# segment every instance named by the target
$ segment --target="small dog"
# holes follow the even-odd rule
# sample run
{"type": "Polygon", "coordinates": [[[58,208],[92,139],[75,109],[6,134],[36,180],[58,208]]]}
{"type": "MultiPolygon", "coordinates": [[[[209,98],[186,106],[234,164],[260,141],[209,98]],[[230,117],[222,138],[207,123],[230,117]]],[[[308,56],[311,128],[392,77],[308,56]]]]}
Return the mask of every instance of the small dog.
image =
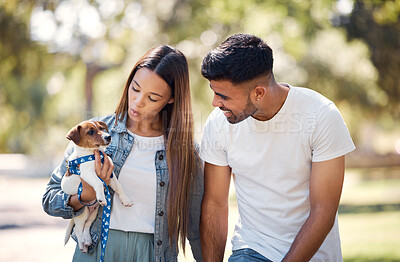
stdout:
{"type": "MultiPolygon", "coordinates": [[[[101,121],[84,121],[72,128],[68,133],[66,138],[74,142],[74,151],[68,159],[70,161],[88,155],[93,155],[96,149],[103,151],[111,143],[111,137],[108,133],[107,125],[101,121]]],[[[98,203],[103,206],[107,204],[105,197],[103,182],[100,180],[95,171],[95,160],[86,162],[80,164],[80,168],[81,175],[65,174],[61,182],[61,187],[64,192],[70,195],[74,195],[78,193],[78,187],[81,182],[81,178],[89,184],[95,190],[98,203]]],[[[92,242],[90,234],[90,226],[97,216],[98,204],[92,207],[85,206],[82,214],[76,217],[72,218],[66,232],[65,240],[65,244],[67,243],[71,234],[73,227],[77,238],[79,247],[82,252],[86,253],[92,242]]],[[[113,176],[109,185],[118,194],[121,201],[124,206],[129,207],[134,204],[126,195],[121,185],[115,176],[113,176]]]]}

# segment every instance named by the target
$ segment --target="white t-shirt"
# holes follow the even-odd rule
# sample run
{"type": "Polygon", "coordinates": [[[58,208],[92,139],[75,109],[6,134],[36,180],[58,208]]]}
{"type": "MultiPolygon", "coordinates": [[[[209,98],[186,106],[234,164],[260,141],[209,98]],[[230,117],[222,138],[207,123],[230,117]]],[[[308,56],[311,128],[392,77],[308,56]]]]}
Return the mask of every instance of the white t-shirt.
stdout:
{"type": "Polygon", "coordinates": [[[123,206],[117,194],[114,195],[110,221],[110,228],[130,232],[154,233],[156,201],[156,177],[155,156],[157,151],[164,149],[164,140],[163,136],[155,137],[142,137],[128,131],[134,138],[132,149],[126,160],[122,168],[118,178],[126,194],[134,203],[132,207],[127,207],[123,206]]]}
{"type": "MultiPolygon", "coordinates": [[[[259,121],[251,117],[236,124],[229,124],[221,110],[217,108],[211,113],[205,126],[201,147],[201,158],[208,163],[221,166],[230,166],[232,170],[238,203],[239,217],[232,240],[233,250],[245,248],[251,248],[273,261],[280,261],[288,251],[298,232],[308,217],[310,209],[309,196],[309,182],[312,162],[316,162],[328,160],[341,156],[355,149],[347,128],[336,106],[329,100],[316,92],[309,89],[289,86],[290,88],[287,98],[279,112],[271,119],[267,121],[259,121]]],[[[322,245],[311,261],[342,261],[340,242],[337,220],[336,216],[335,224],[322,245]]]]}

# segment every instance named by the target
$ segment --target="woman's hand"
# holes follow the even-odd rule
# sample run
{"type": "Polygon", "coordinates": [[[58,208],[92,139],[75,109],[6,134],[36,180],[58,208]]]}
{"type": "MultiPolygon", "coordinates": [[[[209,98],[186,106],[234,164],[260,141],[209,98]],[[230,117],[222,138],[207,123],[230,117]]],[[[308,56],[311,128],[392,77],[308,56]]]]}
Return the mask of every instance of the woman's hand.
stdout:
{"type": "Polygon", "coordinates": [[[104,155],[104,162],[102,165],[101,161],[100,154],[98,150],[95,150],[95,170],[99,178],[101,178],[108,186],[111,181],[111,177],[110,177],[113,171],[114,167],[114,165],[110,157],[105,154],[104,155]]]}
{"type": "MultiPolygon", "coordinates": [[[[102,165],[99,151],[95,149],[95,170],[98,177],[102,179],[108,186],[111,181],[111,175],[114,169],[114,165],[110,157],[104,154],[104,162],[102,165]]],[[[94,189],[85,181],[81,179],[82,184],[81,201],[85,203],[89,203],[96,199],[96,193],[94,189]]],[[[80,209],[83,205],[78,201],[77,194],[71,197],[69,204],[71,206],[76,210],[80,209]]]]}

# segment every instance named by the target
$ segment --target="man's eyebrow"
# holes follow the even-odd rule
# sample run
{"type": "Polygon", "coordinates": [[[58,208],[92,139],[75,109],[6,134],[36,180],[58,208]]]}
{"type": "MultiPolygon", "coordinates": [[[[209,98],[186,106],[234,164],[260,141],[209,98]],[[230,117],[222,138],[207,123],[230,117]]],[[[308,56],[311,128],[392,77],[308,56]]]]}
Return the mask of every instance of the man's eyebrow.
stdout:
{"type": "Polygon", "coordinates": [[[214,93],[222,98],[226,99],[229,98],[228,96],[215,92],[212,87],[210,83],[210,87],[214,93]]]}
{"type": "Polygon", "coordinates": [[[219,96],[224,99],[228,99],[229,97],[225,95],[215,92],[215,94],[219,96]]]}

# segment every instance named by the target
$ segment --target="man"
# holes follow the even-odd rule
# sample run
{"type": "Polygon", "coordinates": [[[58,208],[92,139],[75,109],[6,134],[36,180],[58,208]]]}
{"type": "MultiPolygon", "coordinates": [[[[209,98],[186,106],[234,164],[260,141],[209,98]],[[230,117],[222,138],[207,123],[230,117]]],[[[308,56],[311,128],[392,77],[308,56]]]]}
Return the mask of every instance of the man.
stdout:
{"type": "Polygon", "coordinates": [[[234,180],[239,213],[239,217],[232,240],[233,253],[228,261],[342,261],[337,218],[337,213],[344,177],[344,155],[355,148],[345,124],[336,106],[326,98],[312,90],[277,83],[272,72],[273,60],[271,48],[258,37],[245,34],[237,34],[230,37],[216,48],[208,53],[202,64],[202,75],[210,81],[210,86],[214,93],[212,104],[216,108],[210,115],[205,126],[201,148],[201,156],[205,163],[205,191],[203,200],[200,230],[204,261],[222,261],[226,244],[228,221],[228,196],[231,173],[234,180]]]}

